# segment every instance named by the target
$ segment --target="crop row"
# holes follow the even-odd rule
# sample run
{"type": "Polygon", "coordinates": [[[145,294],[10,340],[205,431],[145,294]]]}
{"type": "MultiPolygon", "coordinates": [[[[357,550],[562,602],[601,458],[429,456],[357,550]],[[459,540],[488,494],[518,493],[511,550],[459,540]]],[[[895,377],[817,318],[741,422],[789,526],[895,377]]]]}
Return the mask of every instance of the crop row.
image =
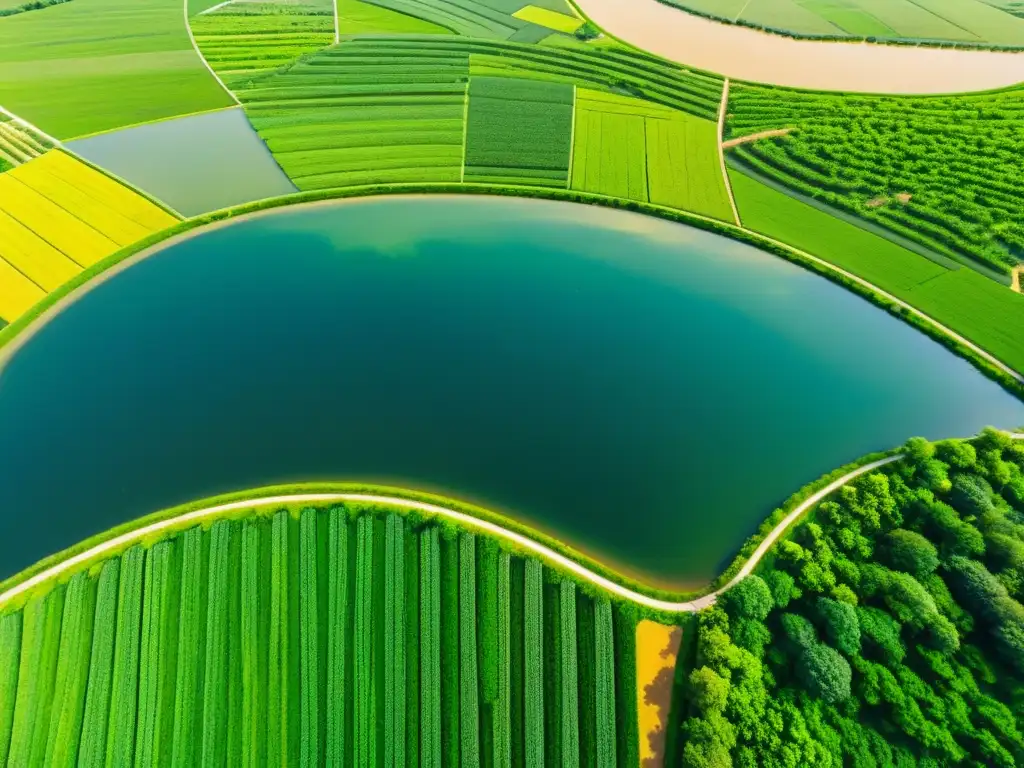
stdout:
{"type": "Polygon", "coordinates": [[[340,46],[323,51],[315,57],[316,61],[327,63],[353,56],[377,56],[393,62],[404,58],[412,65],[418,58],[457,53],[469,55],[472,74],[515,76],[624,91],[645,99],[710,119],[716,118],[722,87],[721,78],[685,69],[654,58],[631,52],[604,49],[558,48],[489,40],[465,39],[441,36],[368,36],[354,39],[340,46]]]}
{"type": "Polygon", "coordinates": [[[350,514],[347,509],[309,509],[250,520],[221,520],[127,552],[30,600],[23,609],[0,616],[0,759],[13,766],[343,764],[397,766],[615,765],[614,754],[632,754],[622,740],[635,737],[636,724],[623,723],[622,689],[629,690],[631,620],[614,620],[608,602],[595,602],[533,560],[511,555],[487,537],[409,521],[394,514],[350,514]]]}
{"type": "Polygon", "coordinates": [[[728,125],[729,136],[738,137],[778,128],[793,129],[787,136],[762,139],[732,150],[748,165],[784,184],[972,266],[976,264],[983,274],[1006,273],[1024,254],[1024,215],[1018,201],[1024,196],[1024,113],[1019,90],[977,95],[930,97],[894,97],[801,93],[742,85],[731,92],[728,125]]]}

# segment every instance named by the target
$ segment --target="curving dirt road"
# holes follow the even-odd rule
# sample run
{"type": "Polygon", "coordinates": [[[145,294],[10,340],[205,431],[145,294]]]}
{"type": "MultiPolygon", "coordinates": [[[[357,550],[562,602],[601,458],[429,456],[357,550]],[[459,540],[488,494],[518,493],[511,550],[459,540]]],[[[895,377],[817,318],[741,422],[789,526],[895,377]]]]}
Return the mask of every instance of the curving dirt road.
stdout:
{"type": "MultiPolygon", "coordinates": [[[[669,612],[695,612],[713,604],[719,596],[750,574],[774,543],[795,520],[831,493],[857,477],[901,458],[901,453],[859,467],[821,489],[796,507],[772,530],[732,580],[714,592],[691,601],[676,602],[657,599],[637,592],[612,581],[527,536],[464,513],[434,504],[395,497],[353,493],[331,493],[280,495],[213,506],[154,523],[110,539],[45,570],[0,595],[0,609],[6,603],[46,581],[104,554],[133,544],[163,530],[217,516],[224,512],[294,503],[340,502],[346,501],[378,503],[425,512],[505,539],[531,552],[549,562],[617,596],[646,607],[669,612]]],[[[1012,439],[1024,439],[1024,434],[1011,434],[1012,439]]]]}

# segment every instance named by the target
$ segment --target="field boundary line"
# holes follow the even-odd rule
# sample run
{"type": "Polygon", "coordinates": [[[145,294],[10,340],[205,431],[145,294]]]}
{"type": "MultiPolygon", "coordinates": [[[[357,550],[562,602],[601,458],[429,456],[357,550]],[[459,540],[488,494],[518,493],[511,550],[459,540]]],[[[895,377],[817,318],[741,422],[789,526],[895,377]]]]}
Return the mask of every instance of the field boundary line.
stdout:
{"type": "Polygon", "coordinates": [[[574,156],[575,130],[577,110],[578,87],[574,82],[573,87],[573,96],[572,111],[570,129],[570,141],[569,154],[568,171],[566,188],[572,189],[572,178],[574,166],[574,156]]]}
{"type": "Polygon", "coordinates": [[[460,173],[460,183],[465,183],[466,160],[468,139],[468,120],[470,79],[467,79],[464,100],[463,125],[462,158],[460,173]]]}
{"type": "Polygon", "coordinates": [[[231,91],[213,69],[202,53],[198,45],[191,28],[188,10],[188,0],[183,0],[183,18],[186,30],[193,48],[203,65],[209,73],[236,105],[241,106],[241,102],[232,90],[231,91]]]}
{"type": "MultiPolygon", "coordinates": [[[[751,573],[771,547],[800,516],[842,486],[862,475],[904,458],[901,453],[865,464],[847,473],[805,499],[774,527],[739,571],[726,585],[708,594],[690,601],[673,602],[644,595],[610,580],[524,534],[510,530],[496,523],[436,504],[393,496],[362,493],[323,493],[285,494],[232,502],[195,510],[124,533],[77,554],[31,577],[0,595],[0,608],[17,597],[79,565],[83,565],[102,555],[137,543],[162,531],[193,522],[199,522],[226,512],[286,504],[326,502],[360,502],[382,504],[422,512],[486,532],[511,542],[588,582],[621,598],[651,609],[675,613],[698,611],[714,604],[719,597],[751,573]]],[[[1024,439],[1024,434],[1011,434],[1011,440],[1024,439]]]]}
{"type": "MultiPolygon", "coordinates": [[[[340,25],[338,9],[338,0],[332,0],[333,15],[334,19],[334,45],[338,45],[340,42],[340,25]]],[[[227,1],[231,2],[234,0],[229,0],[227,1]]]]}
{"type": "Polygon", "coordinates": [[[24,119],[0,105],[0,112],[23,127],[38,134],[48,141],[52,143],[54,148],[62,146],[62,142],[39,128],[32,123],[24,119]]]}
{"type": "Polygon", "coordinates": [[[728,104],[729,90],[730,83],[729,78],[724,78],[723,82],[722,95],[719,110],[717,129],[717,148],[720,166],[720,171],[730,204],[735,225],[742,228],[742,224],[735,200],[726,166],[723,143],[725,118],[728,104]]]}
{"type": "Polygon", "coordinates": [[[197,16],[201,15],[205,15],[211,13],[229,5],[234,4],[237,0],[226,0],[223,2],[219,3],[196,14],[197,16]]]}
{"type": "Polygon", "coordinates": [[[214,108],[149,120],[94,132],[73,137],[64,141],[69,143],[111,134],[124,130],[148,126],[180,119],[217,113],[241,108],[236,104],[214,108]]]}

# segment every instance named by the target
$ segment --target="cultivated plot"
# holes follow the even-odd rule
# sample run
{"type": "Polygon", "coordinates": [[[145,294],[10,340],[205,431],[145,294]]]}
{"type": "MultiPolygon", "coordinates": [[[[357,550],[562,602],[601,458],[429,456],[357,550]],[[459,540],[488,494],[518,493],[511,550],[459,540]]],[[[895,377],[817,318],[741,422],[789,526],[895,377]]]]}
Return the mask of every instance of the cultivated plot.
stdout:
{"type": "Polygon", "coordinates": [[[147,4],[122,0],[77,0],[35,12],[0,19],[0,103],[61,140],[148,121],[228,106],[233,102],[208,72],[190,42],[180,0],[153,0],[147,4]]]}
{"type": "Polygon", "coordinates": [[[724,220],[731,220],[731,210],[717,154],[717,125],[710,121],[637,99],[581,89],[577,93],[573,160],[572,187],[586,191],[638,200],[696,212],[724,220]]]}
{"type": "Polygon", "coordinates": [[[790,133],[743,144],[730,150],[730,156],[753,170],[796,191],[839,208],[1008,284],[1010,271],[1024,255],[1024,214],[1019,203],[1024,197],[1024,108],[1019,90],[964,96],[930,97],[882,97],[812,93],[740,85],[731,90],[727,130],[729,137],[740,137],[771,129],[792,128],[790,133]]]}
{"type": "Polygon", "coordinates": [[[332,765],[636,765],[638,756],[635,619],[603,598],[591,598],[537,561],[500,551],[494,540],[374,511],[305,508],[301,513],[282,510],[272,517],[226,520],[172,534],[148,547],[136,546],[32,597],[22,609],[8,609],[0,619],[0,758],[13,765],[93,763],[107,757],[120,765],[151,764],[162,754],[183,765],[225,763],[332,765]]]}
{"type": "Polygon", "coordinates": [[[9,323],[18,318],[35,303],[88,267],[121,248],[175,223],[177,219],[158,206],[116,181],[58,149],[0,175],[0,316],[9,323]]]}
{"type": "Polygon", "coordinates": [[[465,153],[465,181],[526,184],[537,186],[567,186],[572,126],[574,87],[570,85],[512,78],[474,77],[470,80],[465,153]]]}

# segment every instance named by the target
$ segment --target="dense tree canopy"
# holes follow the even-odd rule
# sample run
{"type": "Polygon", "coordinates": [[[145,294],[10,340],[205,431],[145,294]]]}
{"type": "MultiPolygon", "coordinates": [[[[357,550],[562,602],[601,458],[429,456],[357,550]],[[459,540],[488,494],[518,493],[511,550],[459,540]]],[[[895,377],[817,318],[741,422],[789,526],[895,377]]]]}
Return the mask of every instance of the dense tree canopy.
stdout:
{"type": "Polygon", "coordinates": [[[976,439],[931,445],[920,438],[908,442],[905,459],[839,490],[787,534],[755,572],[699,616],[695,667],[685,687],[680,762],[685,767],[746,766],[1011,766],[1024,764],[1024,514],[1024,446],[990,429],[976,439]]]}

